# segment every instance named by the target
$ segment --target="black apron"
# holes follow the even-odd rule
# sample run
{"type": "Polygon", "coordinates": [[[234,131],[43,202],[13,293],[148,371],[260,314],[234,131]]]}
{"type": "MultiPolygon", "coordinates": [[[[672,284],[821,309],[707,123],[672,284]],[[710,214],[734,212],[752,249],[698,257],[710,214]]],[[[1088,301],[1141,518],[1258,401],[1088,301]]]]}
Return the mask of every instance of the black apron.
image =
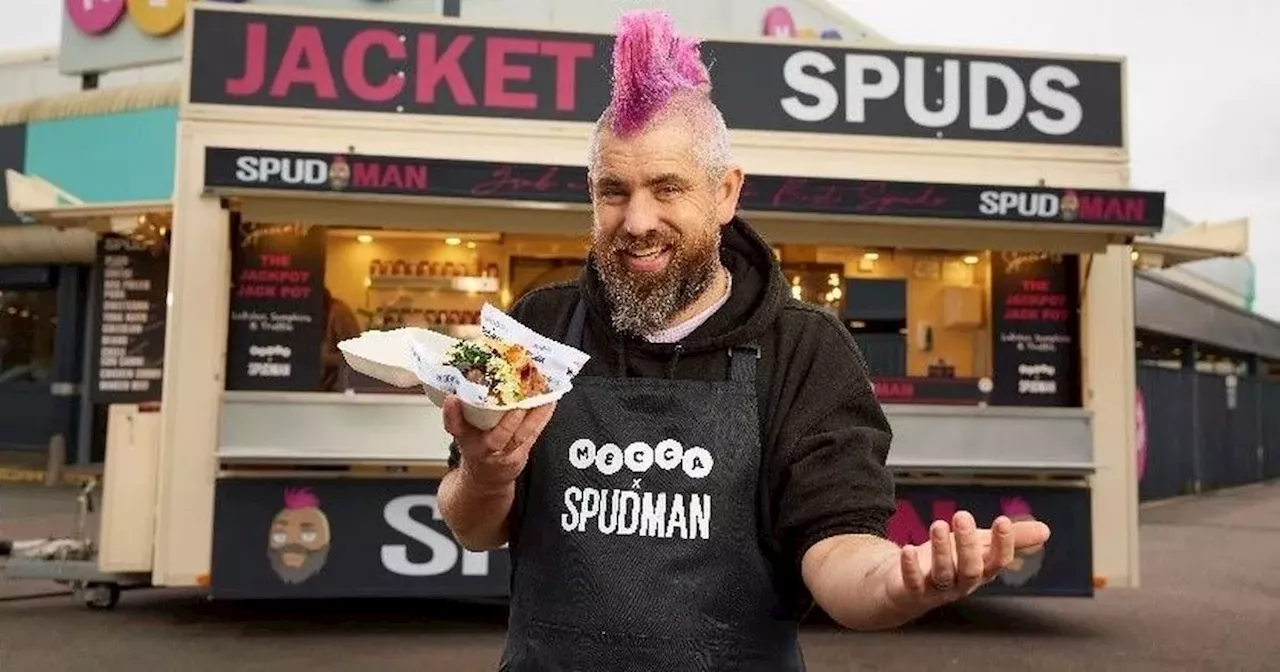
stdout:
{"type": "MultiPolygon", "coordinates": [[[[508,672],[671,672],[700,671],[783,672],[803,670],[796,623],[779,598],[759,536],[757,498],[761,456],[755,378],[759,347],[748,346],[725,353],[731,359],[729,380],[715,382],[578,376],[531,453],[509,538],[513,566],[509,629],[501,669],[508,672]]],[[[586,307],[577,303],[565,342],[581,349],[586,307]]]]}

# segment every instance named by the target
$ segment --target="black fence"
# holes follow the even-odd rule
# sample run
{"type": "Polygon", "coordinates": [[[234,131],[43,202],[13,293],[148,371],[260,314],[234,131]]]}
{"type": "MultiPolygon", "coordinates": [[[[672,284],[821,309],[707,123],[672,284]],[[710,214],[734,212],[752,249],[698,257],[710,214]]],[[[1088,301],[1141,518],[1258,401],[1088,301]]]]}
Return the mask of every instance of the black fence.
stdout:
{"type": "Polygon", "coordinates": [[[1142,502],[1280,478],[1280,383],[1240,376],[1234,377],[1144,366],[1138,366],[1137,381],[1145,404],[1147,440],[1146,463],[1139,490],[1142,502]]]}

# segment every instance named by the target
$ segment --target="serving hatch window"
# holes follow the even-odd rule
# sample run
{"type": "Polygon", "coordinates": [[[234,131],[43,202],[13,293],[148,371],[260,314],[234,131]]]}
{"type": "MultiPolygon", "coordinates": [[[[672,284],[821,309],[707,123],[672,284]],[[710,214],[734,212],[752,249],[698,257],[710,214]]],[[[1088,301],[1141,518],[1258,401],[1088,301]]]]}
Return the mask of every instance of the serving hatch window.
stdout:
{"type": "MultiPolygon", "coordinates": [[[[233,222],[233,281],[226,378],[227,389],[372,393],[421,393],[417,388],[398,389],[351,371],[335,345],[366,330],[409,326],[433,329],[460,339],[478,335],[481,308],[487,301],[504,311],[531,289],[578,276],[590,247],[587,236],[458,232],[444,226],[409,230],[233,222]]],[[[1075,257],[1038,253],[781,246],[778,253],[793,296],[832,311],[861,346],[882,402],[961,405],[1080,406],[1078,263],[1075,257]]]]}
{"type": "Polygon", "coordinates": [[[855,339],[867,362],[879,398],[885,403],[1038,406],[1080,406],[1078,262],[1074,256],[1040,253],[789,246],[781,251],[784,270],[796,298],[823,306],[837,316],[855,339]]]}
{"type": "Polygon", "coordinates": [[[586,257],[586,241],[564,237],[463,232],[442,228],[401,229],[372,227],[325,227],[303,223],[267,224],[233,221],[233,288],[227,364],[227,390],[270,390],[304,392],[421,393],[418,388],[398,389],[349,369],[336,344],[370,329],[427,328],[461,339],[478,336],[481,310],[486,302],[505,311],[524,291],[576,274],[586,257]]]}

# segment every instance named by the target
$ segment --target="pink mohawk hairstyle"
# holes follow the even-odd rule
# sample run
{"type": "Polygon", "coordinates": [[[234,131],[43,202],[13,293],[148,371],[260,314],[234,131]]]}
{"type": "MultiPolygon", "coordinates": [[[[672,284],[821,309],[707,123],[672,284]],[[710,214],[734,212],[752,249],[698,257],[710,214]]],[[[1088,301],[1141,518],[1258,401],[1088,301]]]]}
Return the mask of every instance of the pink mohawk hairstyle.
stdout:
{"type": "Polygon", "coordinates": [[[1032,510],[1029,504],[1021,497],[1016,497],[1001,498],[1001,509],[1003,514],[1010,517],[1033,517],[1032,510]]]}
{"type": "Polygon", "coordinates": [[[706,91],[710,83],[708,72],[701,59],[699,39],[681,37],[676,33],[673,19],[665,12],[658,10],[644,10],[624,13],[619,20],[613,54],[613,85],[610,105],[612,130],[619,136],[626,136],[639,130],[680,91],[706,91]]]}
{"type": "Polygon", "coordinates": [[[290,510],[308,508],[319,508],[319,499],[309,488],[287,488],[284,493],[285,508],[290,510]]]}

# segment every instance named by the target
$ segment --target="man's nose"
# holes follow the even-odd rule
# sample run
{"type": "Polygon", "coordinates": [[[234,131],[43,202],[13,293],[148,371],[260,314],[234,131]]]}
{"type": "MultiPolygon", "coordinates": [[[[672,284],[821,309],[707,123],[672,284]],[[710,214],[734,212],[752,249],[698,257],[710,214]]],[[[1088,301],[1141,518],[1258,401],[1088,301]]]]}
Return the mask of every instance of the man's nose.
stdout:
{"type": "Polygon", "coordinates": [[[642,191],[633,195],[629,200],[625,216],[624,228],[628,234],[634,237],[642,238],[650,232],[656,230],[659,226],[660,221],[658,205],[651,196],[642,191]]]}

